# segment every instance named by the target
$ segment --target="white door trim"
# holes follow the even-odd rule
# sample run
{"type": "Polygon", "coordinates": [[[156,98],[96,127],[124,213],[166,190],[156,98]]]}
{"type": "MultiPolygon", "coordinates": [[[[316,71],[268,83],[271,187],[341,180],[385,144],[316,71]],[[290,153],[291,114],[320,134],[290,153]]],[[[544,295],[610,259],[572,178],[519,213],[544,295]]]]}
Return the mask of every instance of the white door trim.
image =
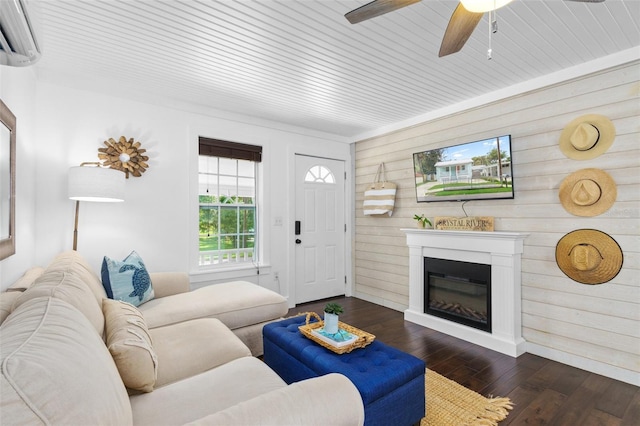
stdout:
{"type": "Polygon", "coordinates": [[[303,303],[346,294],[346,269],[345,248],[346,234],[345,203],[346,199],[345,188],[346,165],[344,160],[336,160],[296,154],[296,173],[295,177],[296,195],[296,223],[300,223],[301,233],[296,235],[295,264],[296,303],[303,303]],[[313,176],[312,181],[307,181],[307,175],[311,169],[318,174],[313,176]],[[330,182],[315,180],[329,178],[330,182]]]}
{"type": "MultiPolygon", "coordinates": [[[[353,296],[355,292],[353,278],[354,255],[353,250],[355,215],[355,204],[354,179],[355,165],[353,161],[354,146],[353,143],[350,147],[350,155],[343,157],[329,157],[312,149],[303,151],[290,146],[288,150],[288,168],[287,173],[289,182],[295,182],[295,155],[302,155],[344,161],[347,175],[345,181],[345,221],[347,228],[345,235],[345,273],[347,277],[347,283],[345,289],[346,296],[353,296]]],[[[287,216],[285,223],[286,234],[288,242],[286,248],[288,263],[288,277],[292,277],[288,281],[286,287],[288,303],[290,308],[295,307],[296,294],[295,277],[295,235],[294,231],[295,213],[295,185],[291,184],[287,192],[287,216]]]]}

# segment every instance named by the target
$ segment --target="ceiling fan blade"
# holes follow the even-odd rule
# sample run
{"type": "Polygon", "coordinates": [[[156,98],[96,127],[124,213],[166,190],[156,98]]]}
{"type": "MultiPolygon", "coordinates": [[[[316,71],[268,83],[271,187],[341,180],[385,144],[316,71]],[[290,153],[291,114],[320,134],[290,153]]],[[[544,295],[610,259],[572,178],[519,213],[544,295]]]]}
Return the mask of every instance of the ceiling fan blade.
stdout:
{"type": "Polygon", "coordinates": [[[473,32],[483,15],[483,13],[468,12],[460,2],[453,13],[449,22],[442,41],[439,53],[439,57],[441,57],[458,52],[462,48],[473,32]]]}
{"type": "Polygon", "coordinates": [[[345,18],[352,24],[355,24],[370,19],[421,1],[422,0],[375,0],[345,14],[345,18]]]}

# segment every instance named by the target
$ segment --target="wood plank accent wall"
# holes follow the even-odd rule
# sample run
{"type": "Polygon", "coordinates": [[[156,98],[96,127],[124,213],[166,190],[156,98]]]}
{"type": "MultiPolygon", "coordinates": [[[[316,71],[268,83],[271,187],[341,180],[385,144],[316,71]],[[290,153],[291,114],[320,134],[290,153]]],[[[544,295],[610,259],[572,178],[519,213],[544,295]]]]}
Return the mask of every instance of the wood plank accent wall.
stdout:
{"type": "Polygon", "coordinates": [[[640,370],[640,178],[640,63],[638,61],[523,94],[355,143],[355,172],[356,208],[354,279],[356,296],[397,310],[403,310],[408,306],[409,258],[403,228],[418,226],[412,218],[414,214],[424,214],[431,219],[436,216],[495,216],[495,231],[528,231],[522,260],[523,336],[540,355],[637,384],[640,370]],[[462,206],[460,202],[417,203],[414,186],[412,154],[421,150],[444,147],[477,140],[511,133],[515,196],[514,200],[470,201],[462,206]],[[563,235],[578,228],[594,228],[608,233],[621,245],[624,255],[623,269],[616,278],[602,285],[583,285],[566,277],[555,263],[555,245],[563,235]],[[565,211],[558,199],[559,184],[570,173],[588,167],[602,168],[617,182],[618,196],[613,208],[594,218],[576,217],[565,211]],[[583,161],[567,159],[558,148],[559,136],[565,125],[578,116],[591,113],[606,115],[614,122],[617,134],[614,144],[606,153],[595,159],[583,161]],[[362,213],[363,190],[372,180],[379,162],[385,162],[388,179],[398,185],[395,211],[392,217],[365,217],[362,213]]]}

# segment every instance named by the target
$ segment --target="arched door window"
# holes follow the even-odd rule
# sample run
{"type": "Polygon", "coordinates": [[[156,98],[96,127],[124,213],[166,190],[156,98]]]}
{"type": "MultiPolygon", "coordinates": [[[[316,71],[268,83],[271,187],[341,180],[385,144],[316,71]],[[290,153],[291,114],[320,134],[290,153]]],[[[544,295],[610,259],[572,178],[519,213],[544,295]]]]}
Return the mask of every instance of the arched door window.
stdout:
{"type": "Polygon", "coordinates": [[[316,183],[335,184],[335,178],[332,172],[327,168],[323,166],[319,165],[315,165],[310,168],[307,172],[305,176],[305,182],[316,183]]]}

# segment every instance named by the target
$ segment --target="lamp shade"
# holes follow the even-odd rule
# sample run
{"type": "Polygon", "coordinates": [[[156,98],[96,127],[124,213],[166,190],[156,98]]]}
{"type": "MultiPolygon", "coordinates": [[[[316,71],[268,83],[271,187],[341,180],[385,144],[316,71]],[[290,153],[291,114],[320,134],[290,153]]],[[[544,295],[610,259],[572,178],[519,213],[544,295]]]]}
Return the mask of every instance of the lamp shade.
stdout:
{"type": "Polygon", "coordinates": [[[104,202],[120,202],[124,201],[124,193],[125,175],[121,172],[113,169],[96,166],[78,166],[69,169],[68,180],[68,197],[73,200],[81,201],[104,202]]]}

